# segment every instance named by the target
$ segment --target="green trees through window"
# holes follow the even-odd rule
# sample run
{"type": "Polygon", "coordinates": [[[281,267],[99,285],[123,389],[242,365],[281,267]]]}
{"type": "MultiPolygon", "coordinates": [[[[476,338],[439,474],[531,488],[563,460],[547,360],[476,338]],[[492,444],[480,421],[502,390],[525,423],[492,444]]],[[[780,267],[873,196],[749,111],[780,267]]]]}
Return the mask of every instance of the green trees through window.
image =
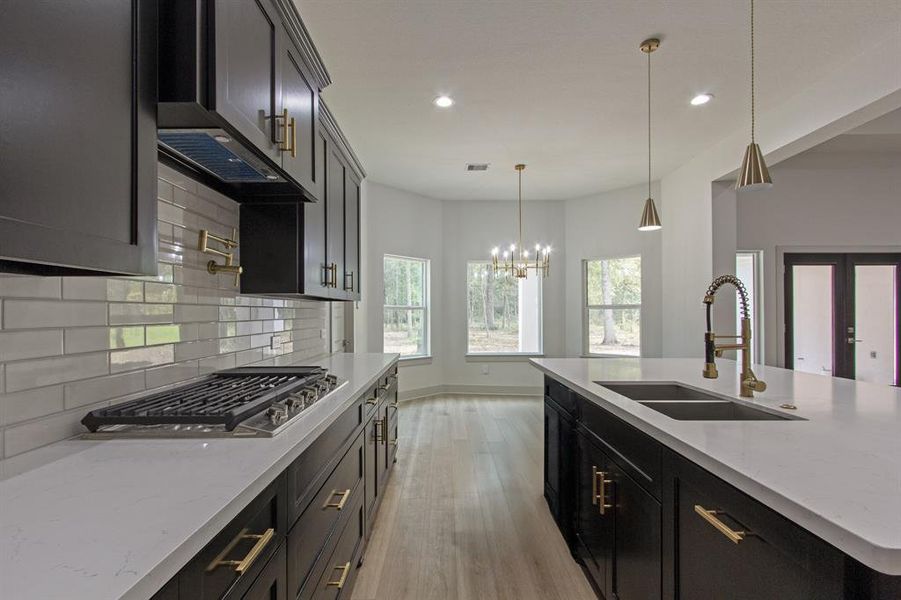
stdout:
{"type": "Polygon", "coordinates": [[[420,357],[429,355],[428,294],[429,260],[386,255],[384,259],[384,317],[383,350],[388,353],[398,352],[403,357],[420,357]]]}
{"type": "Polygon", "coordinates": [[[504,272],[495,274],[492,266],[488,262],[472,261],[467,264],[467,279],[468,343],[467,352],[471,354],[482,353],[507,354],[512,353],[541,353],[541,278],[533,274],[527,279],[518,279],[504,272]]]}
{"type": "Polygon", "coordinates": [[[640,356],[641,288],[641,257],[636,257],[584,261],[585,300],[584,305],[584,350],[586,354],[640,356]]]}

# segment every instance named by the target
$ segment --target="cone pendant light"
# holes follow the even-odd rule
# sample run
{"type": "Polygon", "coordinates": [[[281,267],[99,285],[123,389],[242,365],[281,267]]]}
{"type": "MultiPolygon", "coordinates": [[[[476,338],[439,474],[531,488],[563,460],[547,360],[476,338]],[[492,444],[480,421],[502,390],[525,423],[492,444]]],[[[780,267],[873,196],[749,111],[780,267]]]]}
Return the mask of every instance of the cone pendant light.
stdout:
{"type": "Polygon", "coordinates": [[[653,199],[651,196],[651,81],[650,58],[651,53],[658,49],[660,45],[660,40],[655,38],[645,40],[641,45],[639,49],[647,55],[648,125],[648,194],[642,214],[638,230],[641,231],[653,231],[661,229],[662,225],[653,199]]]}
{"type": "Polygon", "coordinates": [[[763,155],[755,138],[755,54],[754,17],[754,0],[750,0],[750,28],[751,50],[751,142],[748,146],[744,155],[739,176],[735,186],[735,190],[751,190],[766,189],[773,185],[763,155]]]}

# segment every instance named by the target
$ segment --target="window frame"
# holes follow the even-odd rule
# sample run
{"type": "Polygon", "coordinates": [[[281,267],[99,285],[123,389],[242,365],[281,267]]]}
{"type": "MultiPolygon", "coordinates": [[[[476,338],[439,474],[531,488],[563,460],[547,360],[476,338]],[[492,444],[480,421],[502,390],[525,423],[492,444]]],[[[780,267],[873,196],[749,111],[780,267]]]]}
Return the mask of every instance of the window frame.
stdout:
{"type": "MultiPolygon", "coordinates": [[[[740,255],[751,255],[753,265],[753,277],[751,298],[752,352],[752,364],[764,365],[765,342],[764,305],[764,251],[759,249],[736,249],[736,273],[737,271],[737,260],[740,255]]],[[[736,317],[736,334],[740,336],[740,322],[736,317]]]]}
{"type": "Polygon", "coordinates": [[[582,280],[582,356],[594,358],[642,358],[644,349],[643,336],[644,309],[643,304],[643,282],[644,270],[642,253],[633,254],[616,255],[582,259],[582,266],[581,270],[582,280]],[[640,262],[640,281],[642,289],[642,301],[637,304],[604,304],[592,305],[588,303],[588,266],[590,262],[630,259],[638,258],[640,262]],[[591,352],[590,345],[589,315],[591,310],[599,309],[639,309],[639,324],[641,328],[639,339],[639,352],[637,356],[620,354],[591,352]]]}
{"type": "Polygon", "coordinates": [[[421,311],[424,325],[423,330],[423,345],[425,352],[420,354],[400,355],[398,361],[417,361],[428,360],[432,359],[431,346],[431,332],[430,311],[431,293],[430,295],[431,279],[430,259],[387,253],[383,254],[382,291],[382,351],[385,352],[385,310],[392,310],[421,311]],[[395,259],[413,261],[423,264],[422,306],[410,305],[390,305],[384,304],[385,292],[385,276],[384,265],[386,259],[395,259]]]}
{"type": "Polygon", "coordinates": [[[468,296],[469,282],[468,277],[470,264],[492,265],[491,261],[480,259],[470,259],[465,261],[463,295],[463,299],[466,309],[464,323],[465,352],[464,357],[467,361],[473,361],[478,362],[479,359],[515,360],[520,359],[526,360],[531,358],[544,356],[544,313],[543,288],[544,278],[534,274],[529,275],[539,277],[541,283],[538,287],[538,323],[539,327],[538,334],[538,351],[486,352],[472,352],[469,348],[469,302],[468,296]]]}

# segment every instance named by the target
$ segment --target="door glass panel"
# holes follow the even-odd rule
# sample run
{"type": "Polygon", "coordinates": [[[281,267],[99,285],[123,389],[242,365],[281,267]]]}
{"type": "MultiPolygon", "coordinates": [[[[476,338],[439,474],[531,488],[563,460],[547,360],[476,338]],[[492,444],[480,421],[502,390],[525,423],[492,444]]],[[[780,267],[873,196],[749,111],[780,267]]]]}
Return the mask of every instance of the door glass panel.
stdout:
{"type": "Polygon", "coordinates": [[[896,287],[896,265],[855,265],[855,319],[856,333],[854,334],[855,372],[857,380],[892,385],[896,379],[895,371],[897,362],[895,353],[897,346],[896,303],[898,299],[898,291],[896,287]]]}
{"type": "Polygon", "coordinates": [[[831,375],[833,371],[833,265],[796,265],[792,268],[793,308],[793,361],[795,370],[826,375],[831,375]]]}

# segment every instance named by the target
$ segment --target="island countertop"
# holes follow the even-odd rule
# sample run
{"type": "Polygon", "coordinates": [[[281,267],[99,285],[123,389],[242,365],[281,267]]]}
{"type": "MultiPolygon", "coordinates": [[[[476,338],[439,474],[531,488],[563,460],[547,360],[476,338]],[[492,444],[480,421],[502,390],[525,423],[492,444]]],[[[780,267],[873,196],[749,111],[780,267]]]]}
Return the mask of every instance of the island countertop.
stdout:
{"type": "Polygon", "coordinates": [[[333,422],[357,398],[397,361],[397,354],[337,354],[323,360],[303,360],[304,365],[321,365],[348,382],[327,400],[313,404],[297,422],[275,437],[244,439],[229,438],[119,439],[101,441],[72,439],[46,447],[46,453],[54,457],[42,465],[0,482],[0,594],[3,598],[90,599],[149,598],[172,577],[333,422]]]}
{"type": "Polygon", "coordinates": [[[538,369],[804,528],[876,571],[901,576],[901,389],[757,365],[754,371],[769,387],[752,399],[738,398],[738,366],[732,361],[720,361],[720,378],[712,380],[702,378],[703,359],[573,358],[537,358],[530,360],[538,369]],[[679,421],[666,416],[599,385],[597,381],[677,382],[805,420],[729,421],[679,421]],[[782,403],[796,404],[797,411],[780,410],[782,403]]]}

